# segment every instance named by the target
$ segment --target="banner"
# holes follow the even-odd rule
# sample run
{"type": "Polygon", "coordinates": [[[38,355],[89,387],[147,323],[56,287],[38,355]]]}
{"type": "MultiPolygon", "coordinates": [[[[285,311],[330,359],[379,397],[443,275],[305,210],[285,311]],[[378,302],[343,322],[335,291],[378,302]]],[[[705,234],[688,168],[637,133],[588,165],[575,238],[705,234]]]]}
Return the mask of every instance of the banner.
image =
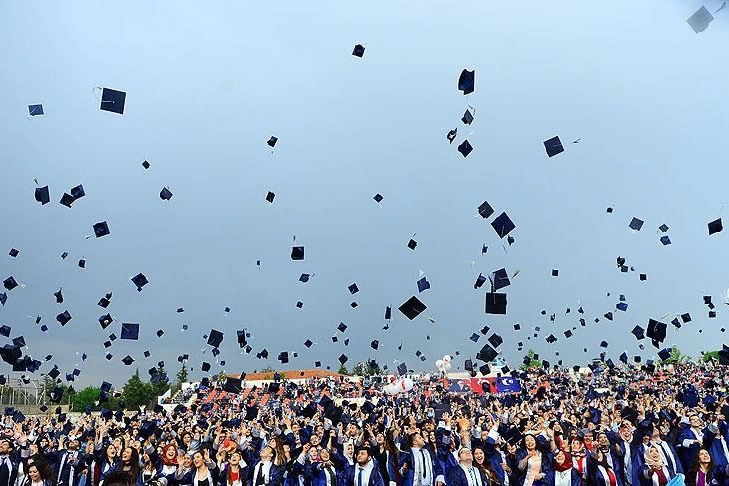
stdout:
{"type": "Polygon", "coordinates": [[[520,393],[522,390],[520,379],[509,376],[502,376],[496,378],[496,384],[497,392],[502,393],[520,393]]]}

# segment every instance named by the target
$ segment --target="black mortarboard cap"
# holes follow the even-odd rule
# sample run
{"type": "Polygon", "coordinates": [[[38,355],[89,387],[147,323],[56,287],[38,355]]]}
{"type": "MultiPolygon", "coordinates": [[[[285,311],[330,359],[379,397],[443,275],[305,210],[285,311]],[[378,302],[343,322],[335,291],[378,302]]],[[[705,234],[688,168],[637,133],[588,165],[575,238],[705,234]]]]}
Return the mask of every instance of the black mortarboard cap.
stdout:
{"type": "Polygon", "coordinates": [[[1,292],[0,295],[0,305],[2,305],[4,306],[7,300],[7,294],[3,292],[1,292]]]}
{"type": "Polygon", "coordinates": [[[551,344],[557,341],[557,338],[552,334],[550,334],[545,340],[550,344],[551,344]]]}
{"type": "Polygon", "coordinates": [[[283,364],[285,364],[289,362],[289,357],[288,352],[284,351],[282,352],[280,352],[277,358],[283,364]]]}
{"type": "Polygon", "coordinates": [[[159,195],[160,199],[165,200],[170,200],[173,195],[173,193],[167,188],[169,187],[163,187],[163,189],[161,190],[159,195]]]}
{"type": "Polygon", "coordinates": [[[113,318],[109,315],[111,314],[107,314],[100,316],[98,320],[102,328],[102,329],[106,329],[113,321],[113,318]]]}
{"type": "Polygon", "coordinates": [[[75,201],[85,196],[85,191],[83,187],[83,185],[79,184],[71,189],[71,196],[74,200],[75,201]]]}
{"type": "Polygon", "coordinates": [[[639,231],[642,227],[644,223],[645,222],[635,217],[633,217],[629,225],[630,228],[636,231],[639,231]]]}
{"type": "Polygon", "coordinates": [[[447,140],[451,143],[454,141],[457,135],[457,128],[450,130],[449,131],[447,134],[447,140]]]}
{"type": "Polygon", "coordinates": [[[29,114],[30,116],[34,116],[43,115],[44,113],[42,104],[35,104],[31,105],[28,105],[29,114]]]}
{"type": "Polygon", "coordinates": [[[297,301],[296,306],[298,308],[302,308],[303,306],[303,302],[301,301],[297,301]]]}
{"type": "Polygon", "coordinates": [[[408,370],[406,363],[402,362],[404,363],[400,363],[397,367],[397,374],[401,376],[407,374],[408,370]]]}
{"type": "Polygon", "coordinates": [[[210,363],[206,362],[203,362],[201,366],[201,370],[204,372],[208,372],[209,371],[211,367],[210,363]]]}
{"type": "Polygon", "coordinates": [[[134,361],[134,360],[131,356],[127,355],[122,360],[123,363],[127,366],[131,365],[134,361]]]}
{"type": "Polygon", "coordinates": [[[480,273],[476,280],[476,281],[474,284],[474,289],[478,289],[479,288],[486,282],[487,278],[480,273]]]}
{"type": "Polygon", "coordinates": [[[148,279],[147,278],[143,273],[140,273],[135,276],[131,278],[131,280],[136,286],[138,291],[141,291],[143,287],[149,283],[148,279]]]}
{"type": "Polygon", "coordinates": [[[491,292],[486,294],[485,301],[485,312],[488,314],[506,314],[507,302],[507,294],[503,293],[495,293],[491,292]]]}
{"type": "Polygon", "coordinates": [[[669,359],[672,351],[671,348],[664,348],[658,352],[658,356],[664,361],[669,359]]]}
{"type": "Polygon", "coordinates": [[[211,329],[207,342],[207,344],[215,348],[219,348],[223,340],[223,333],[215,329],[211,329]]]}
{"type": "Polygon", "coordinates": [[[291,259],[294,260],[303,260],[304,258],[304,246],[294,246],[293,248],[292,246],[291,259]]]}
{"type": "Polygon", "coordinates": [[[641,340],[645,338],[644,332],[646,331],[641,327],[642,326],[636,325],[631,332],[638,340],[641,340]]]}
{"type": "Polygon", "coordinates": [[[124,111],[126,93],[108,88],[103,88],[100,106],[100,110],[116,113],[122,115],[124,111]]]}
{"type": "Polygon", "coordinates": [[[371,340],[370,346],[375,350],[377,350],[379,346],[379,341],[377,340],[373,340],[372,342],[371,340]]]}
{"type": "Polygon", "coordinates": [[[310,348],[314,343],[309,339],[307,339],[304,343],[305,347],[310,348]]]}
{"type": "Polygon", "coordinates": [[[3,281],[3,285],[5,289],[10,290],[8,291],[12,290],[18,286],[17,282],[13,276],[10,276],[3,281]]]}
{"type": "Polygon", "coordinates": [[[98,301],[97,305],[98,305],[103,308],[107,308],[110,304],[110,302],[109,298],[105,297],[103,297],[98,301]]]}
{"type": "Polygon", "coordinates": [[[271,147],[275,147],[275,145],[277,142],[278,138],[274,136],[271,136],[267,142],[267,144],[271,147]]]}
{"type": "Polygon", "coordinates": [[[571,330],[567,330],[563,332],[566,338],[568,338],[572,337],[573,334],[571,330]]]}
{"type": "Polygon", "coordinates": [[[83,258],[78,261],[78,266],[81,268],[85,268],[85,263],[87,262],[83,258]]]}
{"type": "Polygon", "coordinates": [[[62,252],[61,257],[63,259],[64,259],[68,256],[68,252],[64,252],[66,251],[62,252]]]}
{"type": "Polygon", "coordinates": [[[474,117],[470,109],[467,109],[464,114],[461,120],[464,124],[469,125],[473,122],[474,118],[474,117]]]}
{"type": "Polygon", "coordinates": [[[427,309],[427,306],[418,299],[417,297],[413,296],[404,303],[398,308],[408,319],[412,320],[425,310],[427,309]]]}
{"type": "Polygon", "coordinates": [[[138,340],[139,333],[139,329],[140,325],[136,323],[122,323],[121,332],[121,339],[130,340],[138,340]]]}
{"type": "Polygon", "coordinates": [[[142,163],[143,168],[148,170],[151,164],[146,160],[145,159],[142,163]]]}
{"type": "Polygon", "coordinates": [[[489,343],[495,348],[498,348],[503,342],[503,341],[502,337],[497,334],[494,334],[488,338],[489,343]]]}
{"type": "Polygon", "coordinates": [[[478,208],[478,213],[483,219],[490,217],[494,212],[494,211],[491,205],[486,201],[484,201],[478,208]]]}
{"type": "Polygon", "coordinates": [[[384,199],[382,195],[378,193],[372,198],[378,203],[379,203],[384,199]]]}
{"type": "Polygon", "coordinates": [[[410,239],[407,245],[408,248],[414,251],[417,246],[417,241],[413,240],[415,239],[410,239]]]}
{"type": "Polygon", "coordinates": [[[6,325],[2,325],[1,327],[0,325],[0,335],[5,337],[9,337],[11,332],[11,327],[10,327],[6,325]]]}
{"type": "Polygon", "coordinates": [[[348,291],[349,289],[350,294],[354,294],[358,292],[359,290],[356,284],[357,283],[352,283],[352,284],[348,286],[348,291]]]}
{"type": "Polygon", "coordinates": [[[56,316],[56,320],[63,326],[65,326],[72,318],[72,317],[68,311],[69,310],[65,310],[64,312],[59,314],[56,316]]]}
{"type": "Polygon", "coordinates": [[[500,269],[495,271],[490,274],[489,277],[490,283],[491,281],[492,292],[508,286],[510,285],[510,281],[507,272],[504,267],[500,269]]]}
{"type": "Polygon", "coordinates": [[[475,333],[474,333],[468,338],[475,343],[479,340],[480,336],[479,334],[475,333]]]}
{"type": "Polygon", "coordinates": [[[721,218],[720,218],[708,223],[708,229],[709,235],[711,235],[722,231],[723,227],[721,218]]]}
{"type": "Polygon", "coordinates": [[[458,147],[457,150],[462,154],[464,158],[468,156],[473,150],[472,146],[468,140],[464,140],[458,147]]]}
{"type": "Polygon", "coordinates": [[[365,47],[364,46],[360,44],[356,44],[353,49],[352,54],[354,56],[361,58],[363,57],[365,51],[365,47]]]}
{"type": "Polygon", "coordinates": [[[11,250],[9,252],[9,256],[14,257],[14,258],[18,256],[19,255],[19,251],[17,249],[13,248],[11,248],[11,250]]]}
{"type": "Polygon", "coordinates": [[[465,96],[475,91],[475,71],[468,71],[467,69],[463,69],[459,77],[458,82],[458,90],[462,91],[465,96]]]}
{"type": "Polygon", "coordinates": [[[489,344],[485,344],[481,349],[476,356],[476,358],[482,361],[489,362],[493,361],[498,354],[496,350],[489,344]]]}
{"type": "Polygon", "coordinates": [[[558,136],[556,136],[548,140],[544,141],[544,144],[548,157],[552,157],[565,151],[564,150],[563,146],[558,136]]]}
{"type": "Polygon", "coordinates": [[[53,294],[56,298],[56,304],[63,304],[63,289],[58,289],[58,292],[53,292],[53,294]]]}
{"type": "Polygon", "coordinates": [[[666,337],[666,332],[667,324],[651,319],[649,321],[646,332],[647,337],[659,342],[663,342],[666,337]]]}
{"type": "Polygon", "coordinates": [[[515,225],[506,213],[502,212],[491,224],[494,229],[501,239],[508,235],[514,228],[515,230],[515,225]]]}
{"type": "Polygon", "coordinates": [[[50,202],[50,197],[49,188],[46,184],[46,186],[35,188],[35,197],[36,201],[44,205],[50,202]]]}
{"type": "Polygon", "coordinates": [[[348,361],[348,357],[344,354],[341,354],[338,359],[338,360],[342,366],[343,365],[348,361]]]}
{"type": "Polygon", "coordinates": [[[104,222],[100,222],[93,225],[93,229],[96,237],[99,238],[110,234],[109,228],[107,222],[103,221],[104,222]]]}
{"type": "Polygon", "coordinates": [[[74,199],[70,194],[66,193],[65,192],[59,202],[60,204],[70,208],[75,200],[74,199]]]}

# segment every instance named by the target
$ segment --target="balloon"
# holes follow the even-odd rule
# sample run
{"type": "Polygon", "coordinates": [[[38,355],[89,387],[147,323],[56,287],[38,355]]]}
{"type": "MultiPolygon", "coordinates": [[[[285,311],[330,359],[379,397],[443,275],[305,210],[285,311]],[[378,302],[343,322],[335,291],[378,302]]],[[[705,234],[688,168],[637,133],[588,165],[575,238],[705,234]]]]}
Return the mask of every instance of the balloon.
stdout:
{"type": "Polygon", "coordinates": [[[445,364],[444,361],[439,359],[435,363],[436,368],[440,370],[443,366],[445,364]]]}
{"type": "Polygon", "coordinates": [[[444,367],[446,371],[450,370],[452,366],[452,363],[450,362],[446,362],[444,367]]]}
{"type": "Polygon", "coordinates": [[[406,378],[402,380],[401,385],[403,391],[409,391],[413,388],[414,384],[413,380],[410,378],[406,378]]]}
{"type": "Polygon", "coordinates": [[[444,355],[443,360],[445,362],[451,362],[452,359],[450,355],[444,355]]]}

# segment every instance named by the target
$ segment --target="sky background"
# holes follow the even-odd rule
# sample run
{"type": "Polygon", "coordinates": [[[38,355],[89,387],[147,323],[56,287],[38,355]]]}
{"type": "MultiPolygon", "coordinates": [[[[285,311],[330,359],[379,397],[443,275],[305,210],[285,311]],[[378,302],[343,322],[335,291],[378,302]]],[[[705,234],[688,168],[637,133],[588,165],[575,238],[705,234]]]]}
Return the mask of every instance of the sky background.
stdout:
{"type": "MultiPolygon", "coordinates": [[[[342,3],[142,2],[107,9],[91,2],[5,2],[0,14],[0,130],[3,151],[0,273],[24,285],[9,292],[0,320],[28,342],[25,352],[39,359],[53,355],[38,374],[57,364],[63,373],[82,369],[76,388],[110,381],[119,387],[138,366],[142,374],[163,359],[171,377],[181,368],[176,356],[189,352],[192,379],[201,377],[200,362],[211,362],[213,372],[311,368],[317,359],[337,370],[339,354],[346,353],[349,367],[364,359],[430,372],[445,353],[454,356],[454,370],[479,351],[487,336],[474,343],[467,338],[486,325],[503,337],[502,355],[515,367],[530,347],[551,363],[584,364],[603,351],[615,360],[623,351],[649,358],[658,351],[645,339],[645,351],[630,333],[633,326],[690,312],[693,320],[678,330],[669,324],[667,341],[694,357],[725,342],[728,232],[708,236],[707,223],[725,214],[729,170],[726,161],[729,20],[722,10],[704,33],[695,34],[685,21],[703,3],[695,1],[564,2],[399,2],[342,3]],[[475,291],[476,276],[504,268],[512,277],[505,317],[484,314],[486,285],[475,291]],[[124,116],[102,111],[94,87],[106,87],[127,92],[124,116]],[[141,324],[140,341],[114,341],[109,362],[102,343],[123,321],[141,324]],[[499,239],[489,222],[504,210],[516,224],[513,246],[499,239]],[[416,294],[429,308],[411,322],[396,308],[416,294]],[[456,87],[463,68],[476,69],[476,91],[466,98],[456,87]],[[82,183],[87,194],[69,209],[57,203],[64,191],[82,183]],[[212,327],[226,333],[217,360],[203,338],[212,327]],[[567,151],[550,159],[541,143],[558,134],[567,151]],[[52,202],[42,207],[34,198],[35,180],[50,187],[52,202]],[[99,239],[86,237],[98,221],[107,221],[112,234],[99,239]],[[251,355],[240,352],[235,331],[250,331],[251,355]],[[304,261],[290,260],[293,238],[306,249],[304,261]],[[719,315],[710,320],[701,296],[712,295],[719,315]],[[129,278],[142,271],[150,284],[138,293],[129,278]],[[477,110],[470,128],[459,121],[469,102],[477,110]],[[465,160],[455,148],[467,137],[475,149],[465,160]],[[118,322],[102,331],[97,319],[108,310],[118,322]],[[487,200],[497,212],[486,221],[476,211],[487,200]],[[46,115],[30,118],[27,105],[42,102],[46,115]],[[665,222],[672,245],[662,246],[657,228],[665,222]],[[422,270],[432,287],[419,295],[416,284],[422,270]],[[280,351],[299,354],[287,366],[275,361],[280,351]],[[63,329],[54,317],[66,309],[74,317],[63,329]],[[635,271],[621,274],[615,262],[621,255],[635,271]],[[639,233],[627,228],[634,215],[646,222],[639,233]],[[95,304],[107,291],[114,294],[106,311],[95,304]],[[388,331],[382,329],[387,305],[394,309],[388,331]],[[627,313],[614,309],[620,293],[626,296],[627,313]],[[362,59],[350,55],[358,42],[367,48],[362,59]],[[175,194],[169,202],[158,197],[164,185],[175,194]],[[576,309],[583,306],[588,326],[580,326],[576,309]],[[458,139],[449,145],[445,133],[458,127],[458,139]],[[65,302],[59,306],[52,294],[62,287],[65,302]],[[37,315],[50,329],[44,334],[34,322],[37,315]],[[120,361],[128,353],[137,361],[127,368],[120,361]],[[271,353],[267,361],[254,357],[263,347],[271,353]],[[280,139],[273,150],[265,143],[272,134],[280,139]],[[361,291],[352,297],[346,288],[354,282],[361,291]],[[301,273],[315,274],[307,284],[298,281],[301,273]],[[406,247],[412,235],[419,244],[414,252],[406,247]],[[268,190],[277,194],[273,205],[264,200],[268,190]],[[349,326],[344,334],[335,331],[341,321],[349,326]],[[544,342],[551,332],[560,340],[544,342]]],[[[722,3],[705,0],[712,13],[722,3]]]]}

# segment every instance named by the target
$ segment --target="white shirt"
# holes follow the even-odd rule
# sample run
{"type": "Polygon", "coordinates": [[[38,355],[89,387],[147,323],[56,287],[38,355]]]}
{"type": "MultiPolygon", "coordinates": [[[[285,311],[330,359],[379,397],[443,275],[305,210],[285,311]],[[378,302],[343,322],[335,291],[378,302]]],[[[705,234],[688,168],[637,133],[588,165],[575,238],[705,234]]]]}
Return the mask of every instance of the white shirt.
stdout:
{"type": "Polygon", "coordinates": [[[482,486],[482,483],[479,470],[473,466],[469,467],[459,462],[460,467],[464,472],[468,482],[468,486],[482,486]]]}
{"type": "Polygon", "coordinates": [[[272,466],[272,461],[260,461],[256,466],[254,472],[253,481],[252,486],[255,486],[258,475],[261,468],[264,480],[264,484],[268,484],[270,476],[270,470],[272,466]]]}
{"type": "Polygon", "coordinates": [[[571,480],[572,472],[573,468],[570,468],[564,471],[554,471],[554,486],[571,486],[572,482],[571,480]]]}
{"type": "Polygon", "coordinates": [[[412,484],[426,486],[430,486],[433,484],[432,477],[432,463],[429,450],[413,447],[411,449],[413,456],[414,475],[412,484]],[[425,461],[423,461],[423,455],[424,453],[425,461]]]}
{"type": "Polygon", "coordinates": [[[371,458],[364,466],[361,466],[357,463],[354,470],[354,486],[368,486],[370,477],[372,471],[374,467],[374,463],[371,458]],[[361,472],[361,485],[359,480],[360,470],[361,472]]]}

